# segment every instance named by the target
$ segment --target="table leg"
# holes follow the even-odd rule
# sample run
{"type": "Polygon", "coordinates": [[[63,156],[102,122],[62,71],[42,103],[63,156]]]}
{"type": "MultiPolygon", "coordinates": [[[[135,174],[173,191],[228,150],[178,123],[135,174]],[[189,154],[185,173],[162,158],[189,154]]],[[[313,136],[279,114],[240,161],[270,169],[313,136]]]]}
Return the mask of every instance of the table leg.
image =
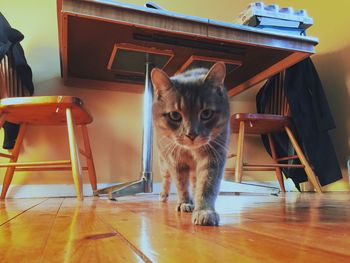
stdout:
{"type": "Polygon", "coordinates": [[[152,121],[152,109],[153,89],[152,84],[150,78],[150,72],[152,68],[152,64],[147,61],[145,67],[145,86],[143,102],[143,130],[142,153],[142,163],[141,178],[138,180],[124,183],[97,190],[97,194],[108,194],[110,199],[114,199],[117,197],[139,193],[151,193],[153,190],[152,163],[153,142],[152,121]]]}
{"type": "Polygon", "coordinates": [[[143,131],[142,154],[142,172],[141,179],[144,179],[145,185],[144,193],[145,192],[150,194],[153,190],[152,163],[153,143],[152,115],[153,88],[150,77],[150,73],[153,66],[152,66],[150,62],[146,62],[145,73],[145,87],[143,105],[143,131]]]}

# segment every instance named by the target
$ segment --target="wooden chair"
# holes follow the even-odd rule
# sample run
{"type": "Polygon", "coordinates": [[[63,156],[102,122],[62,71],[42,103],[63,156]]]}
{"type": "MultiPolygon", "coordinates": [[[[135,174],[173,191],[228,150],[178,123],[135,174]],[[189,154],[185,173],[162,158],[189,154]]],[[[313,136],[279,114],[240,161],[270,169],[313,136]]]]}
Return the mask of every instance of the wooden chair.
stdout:
{"type": "Polygon", "coordinates": [[[309,180],[317,192],[322,192],[321,188],[317,179],[294,135],[292,131],[292,126],[288,103],[283,91],[284,72],[281,72],[268,99],[264,113],[259,114],[245,113],[238,113],[231,116],[231,131],[238,134],[236,161],[235,169],[227,169],[228,172],[234,170],[235,174],[235,182],[242,182],[243,171],[275,171],[282,192],[285,192],[285,190],[281,168],[303,168],[309,180]],[[267,135],[271,151],[272,161],[271,163],[245,163],[243,160],[243,154],[245,138],[245,134],[263,134],[267,135]],[[277,156],[274,143],[272,136],[272,133],[277,132],[282,132],[285,131],[296,154],[292,156],[282,157],[277,156]],[[282,161],[292,160],[293,159],[300,159],[300,164],[281,164],[282,161]]]}
{"type": "Polygon", "coordinates": [[[1,163],[0,168],[7,167],[5,175],[0,199],[4,199],[13,177],[14,171],[64,171],[71,170],[78,200],[83,200],[82,183],[82,170],[87,170],[92,188],[94,192],[97,190],[95,169],[86,125],[92,122],[92,117],[84,107],[82,100],[76,97],[66,96],[44,96],[22,97],[11,97],[19,95],[21,96],[26,95],[18,74],[12,65],[9,57],[5,56],[0,65],[0,93],[2,97],[0,101],[0,127],[2,127],[5,121],[11,122],[20,125],[19,132],[13,149],[11,153],[0,153],[0,157],[8,158],[10,163],[1,163]],[[70,159],[53,161],[25,162],[17,162],[24,137],[28,125],[62,125],[67,126],[68,134],[68,142],[70,153],[70,159]],[[78,149],[76,138],[74,130],[75,125],[80,125],[84,144],[84,150],[78,149]],[[81,167],[80,162],[79,153],[86,157],[87,167],[81,167]]]}

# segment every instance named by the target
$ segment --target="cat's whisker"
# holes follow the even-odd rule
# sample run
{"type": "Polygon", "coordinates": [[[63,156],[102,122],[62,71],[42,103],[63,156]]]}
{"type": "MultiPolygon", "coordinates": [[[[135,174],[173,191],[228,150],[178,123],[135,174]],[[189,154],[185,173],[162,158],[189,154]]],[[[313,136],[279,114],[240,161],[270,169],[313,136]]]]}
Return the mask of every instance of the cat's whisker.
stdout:
{"type": "Polygon", "coordinates": [[[203,148],[205,152],[208,156],[210,156],[214,158],[215,158],[215,156],[213,157],[213,154],[212,154],[210,149],[208,145],[209,144],[205,144],[203,148]]]}
{"type": "Polygon", "coordinates": [[[223,149],[223,150],[228,151],[228,146],[226,144],[222,144],[221,142],[214,140],[210,141],[213,143],[214,143],[223,149]]]}
{"type": "Polygon", "coordinates": [[[169,150],[169,149],[172,145],[174,142],[170,141],[168,144],[164,145],[161,146],[163,147],[161,151],[161,152],[166,154],[169,150]]]}
{"type": "Polygon", "coordinates": [[[171,140],[165,136],[162,136],[157,142],[158,146],[162,145],[161,146],[162,152],[163,152],[173,143],[172,140],[171,140]],[[170,140],[166,142],[162,142],[166,139],[168,139],[170,140]]]}
{"type": "Polygon", "coordinates": [[[224,138],[217,137],[213,140],[214,142],[214,140],[223,144],[226,145],[228,144],[228,138],[222,139],[224,138]]]}
{"type": "Polygon", "coordinates": [[[169,154],[171,154],[171,156],[174,152],[177,146],[178,145],[174,142],[172,145],[172,146],[171,150],[169,154]]]}
{"type": "Polygon", "coordinates": [[[176,146],[176,143],[175,142],[171,142],[169,146],[167,151],[166,152],[164,156],[168,156],[172,154],[173,150],[176,146]]]}
{"type": "Polygon", "coordinates": [[[214,160],[216,162],[218,161],[215,152],[213,152],[209,144],[206,144],[205,147],[205,149],[208,155],[211,156],[214,160]]]}
{"type": "Polygon", "coordinates": [[[170,150],[169,155],[174,157],[175,161],[176,160],[176,156],[173,155],[175,155],[175,151],[177,147],[178,147],[176,143],[174,141],[171,151],[170,150]]]}
{"type": "Polygon", "coordinates": [[[168,142],[162,143],[162,147],[166,147],[173,143],[174,142],[170,141],[168,142]]]}
{"type": "Polygon", "coordinates": [[[164,140],[169,139],[167,140],[171,141],[171,139],[164,135],[159,139],[159,143],[162,143],[164,140]]]}
{"type": "Polygon", "coordinates": [[[209,156],[211,156],[210,152],[209,152],[207,144],[206,143],[203,147],[204,152],[209,156]]]}
{"type": "Polygon", "coordinates": [[[168,149],[173,143],[171,140],[170,142],[164,143],[162,143],[162,145],[161,150],[160,148],[161,153],[165,153],[168,149]]]}
{"type": "Polygon", "coordinates": [[[216,148],[223,150],[224,152],[228,152],[229,150],[229,146],[227,141],[222,142],[224,141],[222,139],[221,141],[216,139],[214,140],[210,141],[216,145],[216,148]]]}
{"type": "Polygon", "coordinates": [[[225,160],[224,160],[220,154],[215,148],[216,147],[214,147],[209,143],[208,145],[215,155],[218,162],[220,163],[224,163],[225,160]]]}

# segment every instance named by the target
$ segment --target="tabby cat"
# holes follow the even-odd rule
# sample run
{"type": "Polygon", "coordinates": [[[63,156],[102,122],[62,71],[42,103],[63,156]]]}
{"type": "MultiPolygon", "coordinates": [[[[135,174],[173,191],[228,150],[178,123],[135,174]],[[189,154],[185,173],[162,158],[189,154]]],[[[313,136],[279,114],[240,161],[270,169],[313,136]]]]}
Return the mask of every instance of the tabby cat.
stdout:
{"type": "Polygon", "coordinates": [[[172,176],[176,184],[178,198],[177,211],[186,212],[193,212],[192,217],[193,223],[199,225],[219,225],[219,216],[215,211],[215,204],[224,170],[229,134],[229,104],[224,82],[226,71],[224,63],[218,62],[212,66],[210,70],[202,68],[190,70],[170,78],[165,72],[159,69],[152,69],[151,76],[154,89],[153,114],[153,119],[156,135],[156,140],[160,156],[160,167],[163,178],[163,189],[160,197],[161,201],[167,201],[172,176]],[[192,195],[190,192],[190,181],[192,195]]]}

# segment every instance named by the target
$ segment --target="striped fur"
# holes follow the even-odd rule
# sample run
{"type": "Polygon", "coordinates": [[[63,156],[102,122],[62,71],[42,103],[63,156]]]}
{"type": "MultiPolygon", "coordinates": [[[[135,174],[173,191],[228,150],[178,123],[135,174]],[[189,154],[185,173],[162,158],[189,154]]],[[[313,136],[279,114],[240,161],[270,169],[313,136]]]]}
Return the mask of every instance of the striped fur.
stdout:
{"type": "Polygon", "coordinates": [[[163,178],[163,190],[160,197],[162,201],[167,201],[171,179],[176,183],[178,197],[178,203],[177,210],[184,212],[193,212],[192,219],[194,224],[205,225],[218,225],[219,217],[215,210],[215,202],[224,170],[229,134],[229,104],[227,94],[223,84],[226,70],[223,63],[216,63],[210,70],[204,69],[197,69],[188,71],[170,78],[162,71],[158,69],[153,70],[151,75],[155,93],[153,105],[153,121],[156,133],[156,141],[160,155],[160,167],[163,178]]]}

